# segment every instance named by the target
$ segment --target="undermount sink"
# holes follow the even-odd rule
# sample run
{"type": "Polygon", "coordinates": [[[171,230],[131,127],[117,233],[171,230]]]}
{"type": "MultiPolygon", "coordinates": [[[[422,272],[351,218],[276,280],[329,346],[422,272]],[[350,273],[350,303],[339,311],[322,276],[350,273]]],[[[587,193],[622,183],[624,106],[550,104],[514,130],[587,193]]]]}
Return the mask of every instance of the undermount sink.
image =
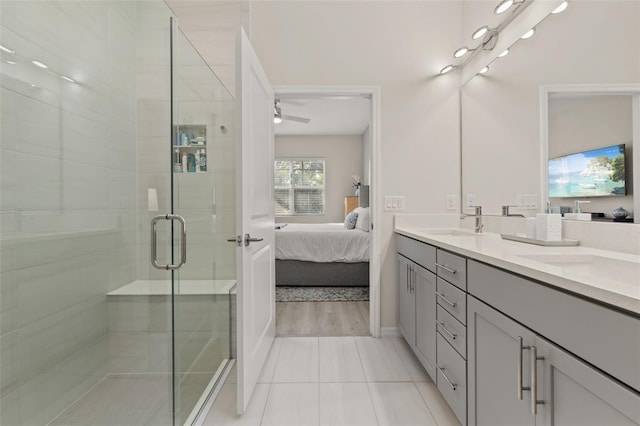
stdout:
{"type": "Polygon", "coordinates": [[[601,256],[586,254],[531,254],[529,255],[517,255],[521,258],[543,263],[553,266],[564,268],[577,272],[591,275],[600,276],[623,280],[633,279],[637,280],[640,275],[640,262],[629,261],[601,256]]]}
{"type": "Polygon", "coordinates": [[[434,228],[435,229],[427,229],[421,230],[427,234],[436,235],[450,236],[467,237],[478,237],[483,235],[475,232],[461,229],[434,228]]]}

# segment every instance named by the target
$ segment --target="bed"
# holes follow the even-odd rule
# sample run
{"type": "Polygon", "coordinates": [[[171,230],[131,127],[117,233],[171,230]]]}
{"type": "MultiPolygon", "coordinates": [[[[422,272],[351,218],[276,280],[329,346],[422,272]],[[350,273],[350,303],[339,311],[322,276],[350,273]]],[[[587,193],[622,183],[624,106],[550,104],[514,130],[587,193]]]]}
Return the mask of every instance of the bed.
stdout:
{"type": "Polygon", "coordinates": [[[369,286],[369,257],[370,233],[357,229],[346,230],[342,223],[325,223],[323,224],[288,224],[275,231],[276,265],[276,285],[283,286],[369,286]]]}

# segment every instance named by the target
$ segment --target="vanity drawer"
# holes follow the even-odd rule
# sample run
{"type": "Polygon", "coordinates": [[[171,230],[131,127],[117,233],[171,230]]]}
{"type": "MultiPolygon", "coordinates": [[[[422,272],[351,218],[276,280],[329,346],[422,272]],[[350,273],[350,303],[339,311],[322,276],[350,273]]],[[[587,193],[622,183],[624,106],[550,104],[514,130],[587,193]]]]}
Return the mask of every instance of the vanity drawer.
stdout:
{"type": "Polygon", "coordinates": [[[435,262],[436,264],[436,248],[427,244],[404,236],[396,233],[396,248],[398,253],[420,265],[434,273],[436,272],[435,262]]]}
{"type": "Polygon", "coordinates": [[[466,360],[466,331],[467,327],[461,323],[441,306],[437,306],[437,314],[436,327],[441,336],[466,360]]]}
{"type": "Polygon", "coordinates": [[[441,306],[445,309],[458,320],[466,326],[466,293],[439,277],[437,279],[437,287],[436,294],[437,304],[441,306]]]}
{"type": "Polygon", "coordinates": [[[466,376],[466,362],[449,344],[439,333],[437,336],[437,387],[457,417],[460,421],[462,425],[466,425],[467,401],[466,397],[467,393],[466,376]]]}
{"type": "Polygon", "coordinates": [[[464,290],[467,288],[467,277],[466,258],[456,255],[440,249],[438,249],[436,261],[437,273],[438,276],[443,278],[449,282],[464,290]]]}

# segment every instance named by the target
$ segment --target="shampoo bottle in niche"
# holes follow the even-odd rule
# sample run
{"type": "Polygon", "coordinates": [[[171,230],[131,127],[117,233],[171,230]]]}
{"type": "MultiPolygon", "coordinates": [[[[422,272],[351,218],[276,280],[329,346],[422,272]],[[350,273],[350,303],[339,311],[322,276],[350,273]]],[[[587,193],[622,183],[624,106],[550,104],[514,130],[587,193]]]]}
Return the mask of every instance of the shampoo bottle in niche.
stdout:
{"type": "Polygon", "coordinates": [[[187,173],[188,171],[188,158],[186,153],[183,153],[182,158],[182,171],[183,173],[187,173]]]}
{"type": "Polygon", "coordinates": [[[188,135],[184,132],[180,134],[180,145],[185,146],[189,145],[189,140],[188,135]]]}
{"type": "Polygon", "coordinates": [[[191,173],[195,173],[196,171],[196,160],[195,155],[191,153],[192,154],[188,154],[188,172],[191,173]]]}
{"type": "Polygon", "coordinates": [[[201,172],[200,163],[200,150],[196,150],[195,155],[195,171],[196,173],[200,173],[201,172]]]}
{"type": "Polygon", "coordinates": [[[177,149],[175,150],[174,161],[174,173],[181,173],[182,171],[182,166],[180,156],[179,149],[177,149]]]}
{"type": "Polygon", "coordinates": [[[201,149],[200,152],[200,169],[202,172],[206,172],[207,170],[206,154],[206,150],[205,149],[201,149]]]}

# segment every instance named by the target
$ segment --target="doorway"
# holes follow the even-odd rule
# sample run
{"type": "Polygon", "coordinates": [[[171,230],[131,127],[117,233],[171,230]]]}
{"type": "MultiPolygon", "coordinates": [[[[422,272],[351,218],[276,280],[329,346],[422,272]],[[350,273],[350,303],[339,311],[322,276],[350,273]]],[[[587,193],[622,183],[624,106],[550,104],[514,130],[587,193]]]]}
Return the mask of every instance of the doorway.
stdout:
{"type": "Polygon", "coordinates": [[[380,287],[379,228],[375,225],[381,212],[375,207],[379,205],[379,87],[332,86],[275,86],[276,114],[280,114],[283,122],[275,124],[276,177],[282,168],[288,166],[292,172],[291,184],[294,192],[297,184],[295,173],[305,174],[305,161],[323,172],[322,210],[304,211],[305,205],[276,182],[276,330],[278,336],[380,336],[379,287],[380,287]],[[357,207],[362,223],[358,223],[358,230],[341,232],[351,237],[366,236],[366,256],[343,252],[343,248],[357,243],[336,241],[344,237],[339,231],[344,231],[346,216],[357,207]],[[296,253],[286,253],[287,250],[277,244],[285,238],[297,238],[289,235],[299,231],[308,236],[323,233],[319,241],[309,240],[310,254],[305,254],[299,241],[295,240],[296,253]],[[292,200],[289,204],[285,198],[290,195],[292,200]]]}

